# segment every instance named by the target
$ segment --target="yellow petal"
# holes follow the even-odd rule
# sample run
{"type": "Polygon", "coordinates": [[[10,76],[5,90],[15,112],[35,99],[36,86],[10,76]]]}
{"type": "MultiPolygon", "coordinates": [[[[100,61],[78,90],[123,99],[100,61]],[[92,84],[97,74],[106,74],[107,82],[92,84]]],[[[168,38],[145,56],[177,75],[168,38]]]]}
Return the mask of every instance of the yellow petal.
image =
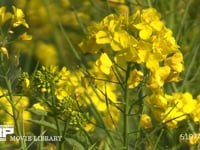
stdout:
{"type": "Polygon", "coordinates": [[[102,53],[99,59],[99,60],[96,61],[96,65],[99,67],[102,72],[106,74],[110,74],[110,67],[112,66],[112,62],[106,53],[103,53],[103,55],[102,53]]]}
{"type": "Polygon", "coordinates": [[[27,32],[24,33],[17,38],[20,40],[31,40],[32,38],[32,36],[27,34],[27,32]]]}
{"type": "Polygon", "coordinates": [[[111,39],[110,41],[109,35],[106,31],[102,31],[102,30],[96,33],[96,40],[97,44],[103,44],[110,43],[111,39]]]}
{"type": "Polygon", "coordinates": [[[147,26],[139,32],[139,34],[140,38],[144,40],[148,40],[152,34],[152,29],[149,27],[147,26]]]}

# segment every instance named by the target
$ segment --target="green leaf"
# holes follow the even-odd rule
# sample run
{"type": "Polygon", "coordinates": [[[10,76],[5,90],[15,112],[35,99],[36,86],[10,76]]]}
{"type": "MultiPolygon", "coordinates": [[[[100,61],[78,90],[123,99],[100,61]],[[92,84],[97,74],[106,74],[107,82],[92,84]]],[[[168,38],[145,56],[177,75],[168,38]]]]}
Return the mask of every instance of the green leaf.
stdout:
{"type": "Polygon", "coordinates": [[[32,108],[29,108],[28,111],[30,111],[30,112],[40,116],[47,116],[47,112],[44,110],[32,108]]]}
{"type": "Polygon", "coordinates": [[[27,120],[38,125],[40,125],[51,129],[56,131],[57,129],[55,125],[49,122],[42,120],[37,120],[29,119],[31,120],[27,120]]]}

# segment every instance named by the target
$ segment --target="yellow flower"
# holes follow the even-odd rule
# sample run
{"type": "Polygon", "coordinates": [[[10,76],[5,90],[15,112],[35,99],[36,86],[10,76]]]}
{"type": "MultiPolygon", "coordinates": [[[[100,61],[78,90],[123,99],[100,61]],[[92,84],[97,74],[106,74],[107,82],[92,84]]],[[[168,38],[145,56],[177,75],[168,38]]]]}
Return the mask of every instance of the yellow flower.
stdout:
{"type": "Polygon", "coordinates": [[[136,69],[134,69],[130,74],[130,76],[128,80],[129,88],[135,88],[136,87],[142,82],[143,78],[143,72],[139,71],[136,69]]]}
{"type": "Polygon", "coordinates": [[[173,70],[180,73],[181,72],[184,70],[183,61],[183,57],[182,53],[178,52],[174,54],[170,57],[165,60],[166,64],[170,66],[173,70]]]}
{"type": "Polygon", "coordinates": [[[197,103],[196,101],[197,105],[196,103],[195,108],[191,113],[192,114],[190,114],[195,123],[196,123],[200,124],[200,109],[198,109],[200,106],[200,95],[198,95],[197,98],[197,103]]]}
{"type": "Polygon", "coordinates": [[[31,40],[32,38],[32,36],[27,34],[27,32],[24,33],[17,38],[20,40],[24,40],[22,41],[27,40],[31,40]]]}
{"type": "Polygon", "coordinates": [[[4,23],[12,17],[12,14],[8,12],[4,12],[6,11],[6,8],[4,7],[0,7],[0,26],[4,25],[4,23]]]}
{"type": "Polygon", "coordinates": [[[164,23],[163,22],[159,20],[154,20],[156,21],[152,21],[150,24],[150,25],[153,29],[157,31],[161,31],[163,29],[164,25],[164,23]]]}
{"type": "Polygon", "coordinates": [[[112,65],[112,62],[106,53],[102,53],[100,57],[96,62],[96,64],[100,69],[103,73],[108,74],[106,75],[110,74],[110,69],[112,65]]]}
{"type": "Polygon", "coordinates": [[[138,59],[132,61],[139,63],[140,64],[146,62],[147,58],[148,58],[150,53],[151,53],[151,44],[148,42],[147,42],[140,40],[137,45],[136,48],[136,54],[138,59]]]}
{"type": "Polygon", "coordinates": [[[96,120],[92,117],[91,116],[90,120],[91,121],[84,126],[85,131],[89,132],[93,130],[95,128],[96,120]]]}
{"type": "MultiPolygon", "coordinates": [[[[14,105],[17,110],[18,114],[17,113],[19,124],[20,122],[20,126],[23,127],[23,131],[25,128],[25,131],[30,131],[30,127],[31,125],[27,120],[31,118],[31,113],[27,111],[26,112],[26,108],[28,108],[29,104],[29,98],[25,96],[13,96],[13,103],[14,105]]],[[[1,121],[2,121],[6,124],[14,124],[13,113],[13,111],[12,106],[7,93],[9,91],[2,89],[0,89],[0,97],[1,95],[0,102],[0,107],[3,108],[4,111],[0,112],[3,117],[1,121]]]]}
{"type": "Polygon", "coordinates": [[[96,40],[97,44],[106,44],[111,42],[111,37],[107,31],[104,31],[102,30],[96,33],[96,40]]]}
{"type": "Polygon", "coordinates": [[[32,107],[36,109],[45,110],[45,108],[42,104],[41,106],[41,103],[35,103],[32,107]]]}
{"type": "Polygon", "coordinates": [[[160,20],[160,15],[157,11],[156,9],[152,8],[146,8],[148,9],[143,9],[141,13],[141,22],[150,23],[154,21],[160,20]]]}
{"type": "Polygon", "coordinates": [[[153,90],[160,90],[161,86],[162,88],[163,86],[165,82],[165,81],[170,73],[170,68],[167,66],[162,66],[164,67],[160,67],[156,70],[154,71],[156,72],[152,72],[152,75],[151,73],[150,78],[148,82],[148,87],[153,90]]]}
{"type": "Polygon", "coordinates": [[[136,29],[139,29],[140,30],[139,33],[140,38],[144,40],[148,40],[151,36],[153,31],[152,32],[152,28],[148,25],[146,25],[144,24],[140,23],[135,25],[136,29]]]}
{"type": "Polygon", "coordinates": [[[8,52],[6,48],[5,47],[1,47],[0,49],[0,53],[4,54],[8,59],[9,57],[8,52]]]}
{"type": "Polygon", "coordinates": [[[25,16],[22,10],[18,8],[17,8],[14,6],[12,6],[13,10],[13,14],[14,12],[12,20],[14,28],[15,27],[16,27],[20,25],[22,25],[26,27],[27,28],[29,28],[29,26],[26,22],[24,18],[25,16]]]}
{"type": "Polygon", "coordinates": [[[184,92],[186,93],[175,93],[172,95],[174,100],[174,104],[176,104],[176,108],[183,112],[183,113],[188,114],[192,113],[195,109],[197,104],[197,102],[189,92],[184,92]]]}
{"type": "Polygon", "coordinates": [[[129,33],[124,30],[120,30],[116,32],[114,32],[113,40],[112,38],[111,46],[114,51],[117,51],[124,50],[130,47],[130,46],[135,47],[137,46],[137,41],[133,36],[129,35],[129,33]]]}
{"type": "Polygon", "coordinates": [[[107,31],[112,33],[120,29],[120,25],[121,23],[118,16],[114,14],[111,14],[107,16],[100,22],[100,25],[104,27],[107,31]]]}
{"type": "Polygon", "coordinates": [[[155,93],[157,94],[153,94],[151,95],[146,97],[145,99],[147,103],[152,105],[155,109],[157,108],[161,110],[165,110],[168,104],[168,101],[169,97],[165,97],[167,96],[162,93],[155,93]]]}
{"type": "Polygon", "coordinates": [[[56,88],[55,94],[58,100],[62,100],[68,96],[70,92],[64,88],[58,88],[57,90],[56,88]]]}
{"type": "Polygon", "coordinates": [[[38,42],[36,47],[36,51],[35,54],[37,58],[41,63],[42,65],[47,66],[53,65],[57,65],[58,61],[58,55],[55,47],[51,44],[47,44],[42,42],[38,42]]]}
{"type": "Polygon", "coordinates": [[[27,78],[26,77],[22,83],[22,88],[26,90],[26,89],[30,88],[30,80],[27,78]]]}
{"type": "Polygon", "coordinates": [[[189,135],[189,141],[188,142],[190,145],[194,145],[198,143],[200,139],[199,138],[199,134],[195,134],[195,132],[193,135],[192,133],[190,137],[189,135]]]}
{"type": "Polygon", "coordinates": [[[163,121],[161,122],[166,123],[167,127],[172,128],[176,128],[178,123],[179,122],[185,119],[186,119],[186,115],[182,112],[178,110],[176,109],[178,108],[173,107],[169,107],[164,111],[166,112],[162,114],[163,118],[163,121]]]}
{"type": "Polygon", "coordinates": [[[140,123],[140,127],[143,128],[148,129],[146,128],[151,128],[152,127],[152,123],[151,118],[150,116],[146,114],[142,114],[140,123]]]}
{"type": "Polygon", "coordinates": [[[159,65],[159,61],[158,57],[155,56],[157,55],[150,53],[149,53],[146,55],[147,57],[145,61],[146,61],[146,66],[150,71],[154,73],[160,68],[159,65]]]}
{"type": "MultiPolygon", "coordinates": [[[[98,89],[91,86],[89,86],[85,89],[84,90],[84,94],[85,95],[81,94],[81,101],[83,101],[84,99],[88,106],[93,106],[99,111],[103,118],[103,120],[107,126],[113,129],[114,127],[115,129],[115,125],[113,125],[119,121],[119,118],[120,112],[116,106],[120,104],[117,104],[117,96],[115,91],[116,89],[115,85],[107,83],[108,84],[104,84],[104,82],[100,81],[98,81],[94,82],[98,85],[98,89]],[[109,115],[108,112],[108,108],[109,110],[109,115]],[[111,118],[112,116],[112,120],[111,118]],[[114,124],[113,123],[114,120],[114,124]]],[[[97,75],[99,75],[98,73],[97,75]]],[[[93,120],[92,122],[94,122],[93,120]]]]}

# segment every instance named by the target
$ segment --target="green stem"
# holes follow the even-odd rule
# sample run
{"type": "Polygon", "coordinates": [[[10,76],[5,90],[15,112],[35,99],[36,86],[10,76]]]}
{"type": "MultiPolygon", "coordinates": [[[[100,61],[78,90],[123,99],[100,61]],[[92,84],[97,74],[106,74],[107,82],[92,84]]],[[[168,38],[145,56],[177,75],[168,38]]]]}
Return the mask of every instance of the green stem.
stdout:
{"type": "Polygon", "coordinates": [[[148,6],[151,7],[152,7],[152,5],[151,0],[147,0],[148,6]]]}
{"type": "MultiPolygon", "coordinates": [[[[56,124],[57,132],[58,136],[62,136],[63,135],[62,132],[58,117],[55,113],[54,115],[54,117],[56,124]]],[[[64,150],[64,140],[60,140],[62,141],[59,141],[59,148],[57,149],[61,150],[64,150]]],[[[56,104],[56,100],[54,96],[53,95],[52,97],[52,105],[55,106],[56,104]]],[[[54,92],[53,88],[51,90],[52,92],[52,96],[53,94],[54,92]]],[[[63,136],[62,138],[64,138],[63,136]]]]}
{"type": "MultiPolygon", "coordinates": [[[[6,77],[5,78],[6,85],[8,89],[9,101],[11,105],[13,114],[13,117],[16,129],[16,132],[18,136],[22,136],[22,132],[20,128],[20,124],[18,118],[18,112],[16,106],[15,108],[15,103],[13,98],[11,84],[10,80],[6,77]]],[[[24,140],[20,140],[20,143],[22,150],[26,150],[26,142],[24,140]]]]}
{"type": "MultiPolygon", "coordinates": [[[[39,146],[39,150],[43,150],[44,142],[42,141],[40,141],[39,146]]],[[[42,136],[43,134],[44,128],[43,124],[40,128],[40,132],[42,136]]],[[[41,119],[43,122],[44,120],[44,116],[42,114],[41,119]]]]}
{"type": "Polygon", "coordinates": [[[176,37],[176,41],[179,42],[181,34],[182,31],[186,23],[185,23],[187,18],[188,12],[191,4],[193,0],[189,0],[186,6],[186,8],[184,12],[184,14],[181,21],[178,32],[176,37]]]}
{"type": "Polygon", "coordinates": [[[175,25],[174,27],[175,21],[175,13],[174,12],[175,8],[175,4],[174,6],[175,2],[176,1],[172,0],[170,2],[170,14],[171,12],[170,16],[169,27],[174,30],[172,31],[175,31],[175,25]]]}
{"type": "Polygon", "coordinates": [[[158,139],[157,139],[155,144],[153,150],[156,150],[159,143],[164,132],[164,129],[162,129],[159,135],[158,139]]]}
{"type": "MultiPolygon", "coordinates": [[[[55,120],[57,129],[57,132],[59,136],[62,136],[62,132],[60,126],[59,121],[57,117],[58,116],[55,116],[55,120]]],[[[62,140],[60,141],[59,142],[59,148],[57,149],[61,150],[64,150],[64,141],[62,140]]]]}
{"type": "Polygon", "coordinates": [[[200,45],[198,45],[194,50],[192,58],[189,65],[188,64],[187,70],[185,74],[181,88],[181,91],[184,91],[186,87],[185,86],[187,83],[189,77],[190,77],[192,70],[193,65],[194,67],[195,61],[198,55],[196,54],[198,54],[200,45]]]}
{"type": "Polygon", "coordinates": [[[129,130],[128,132],[129,125],[128,122],[129,124],[128,120],[129,106],[128,91],[128,80],[130,72],[130,64],[127,64],[127,68],[125,81],[124,96],[124,115],[123,113],[124,117],[124,121],[123,136],[124,140],[123,143],[124,149],[128,150],[128,134],[129,130]]]}

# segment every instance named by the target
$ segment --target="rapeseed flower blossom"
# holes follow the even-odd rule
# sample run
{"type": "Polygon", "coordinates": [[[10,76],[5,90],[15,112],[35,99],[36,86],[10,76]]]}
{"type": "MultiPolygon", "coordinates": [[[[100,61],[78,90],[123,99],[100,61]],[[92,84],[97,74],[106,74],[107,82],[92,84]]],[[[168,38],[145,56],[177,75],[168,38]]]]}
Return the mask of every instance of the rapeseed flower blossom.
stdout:
{"type": "Polygon", "coordinates": [[[151,128],[152,127],[152,123],[151,118],[150,116],[146,114],[142,114],[141,116],[140,127],[143,128],[148,129],[146,128],[151,128]]]}
{"type": "Polygon", "coordinates": [[[177,127],[178,123],[179,122],[186,119],[189,116],[191,116],[197,123],[198,121],[197,113],[199,111],[196,109],[199,103],[195,98],[194,100],[190,92],[180,93],[174,93],[170,95],[169,94],[165,94],[162,92],[159,93],[157,92],[147,97],[146,98],[146,102],[150,105],[156,119],[165,123],[168,127],[173,128],[177,127]]]}
{"type": "Polygon", "coordinates": [[[178,122],[182,121],[182,120],[186,119],[186,115],[182,112],[178,110],[177,110],[175,106],[174,107],[170,106],[172,107],[167,107],[165,111],[162,115],[163,119],[162,122],[165,123],[166,123],[167,127],[172,128],[176,128],[178,124],[178,122]]]}
{"type": "Polygon", "coordinates": [[[22,41],[27,40],[31,40],[32,38],[32,36],[27,34],[27,32],[24,33],[17,38],[20,40],[24,40],[22,41]]]}
{"type": "Polygon", "coordinates": [[[12,8],[13,8],[13,13],[14,13],[12,17],[13,17],[12,20],[13,27],[18,27],[16,26],[22,25],[26,27],[27,28],[29,28],[29,26],[24,18],[25,16],[22,10],[18,8],[17,9],[14,5],[12,8]]]}
{"type": "Polygon", "coordinates": [[[54,45],[41,42],[38,42],[36,46],[35,55],[42,65],[47,66],[53,65],[57,65],[59,61],[58,59],[58,55],[55,47],[54,46],[54,45]],[[47,53],[48,55],[48,56],[46,55],[47,53]]]}
{"type": "Polygon", "coordinates": [[[136,87],[142,82],[144,74],[142,74],[144,73],[140,71],[136,69],[134,70],[130,73],[130,76],[128,80],[129,88],[135,88],[136,87]]]}
{"type": "MultiPolygon", "coordinates": [[[[128,88],[134,88],[143,83],[142,85],[149,89],[153,93],[146,97],[146,101],[151,107],[156,119],[163,122],[169,127],[176,127],[178,123],[186,118],[186,114],[193,112],[195,101],[190,97],[193,103],[189,104],[185,97],[189,98],[187,93],[183,94],[179,94],[181,101],[178,100],[175,94],[169,95],[164,92],[163,88],[166,82],[177,82],[181,80],[180,73],[184,70],[182,53],[181,53],[171,30],[165,26],[164,22],[161,20],[161,16],[154,7],[145,9],[137,10],[132,16],[111,14],[107,16],[98,23],[95,23],[88,27],[88,36],[79,45],[83,52],[90,53],[97,53],[101,56],[97,61],[97,65],[104,74],[108,75],[110,79],[113,79],[113,75],[110,71],[111,67],[127,68],[127,64],[130,64],[135,67],[131,68],[129,77],[127,81],[128,85],[128,88]],[[182,101],[188,105],[181,109],[180,107],[182,101]],[[189,113],[186,113],[185,109],[189,109],[189,113]]],[[[106,110],[106,106],[98,102],[97,98],[93,98],[96,107],[101,111],[106,110]]],[[[124,68],[125,72],[120,74],[120,76],[125,77],[126,71],[124,68]]]]}
{"type": "Polygon", "coordinates": [[[6,12],[6,8],[4,7],[0,7],[0,26],[3,26],[5,22],[9,20],[10,18],[11,20],[12,14],[10,12],[6,12]]]}
{"type": "Polygon", "coordinates": [[[103,55],[102,53],[99,59],[99,60],[96,61],[96,65],[99,67],[102,72],[106,74],[110,74],[110,69],[112,65],[112,62],[106,53],[103,53],[103,55]]]}
{"type": "MultiPolygon", "coordinates": [[[[129,17],[125,15],[121,15],[111,14],[105,17],[100,23],[96,23],[88,27],[88,35],[87,39],[83,40],[79,45],[84,52],[95,53],[101,53],[100,49],[106,47],[107,49],[103,55],[107,55],[113,62],[123,66],[125,66],[126,62],[130,62],[141,65],[141,64],[145,64],[145,66],[149,71],[149,77],[147,80],[147,87],[152,90],[159,90],[163,87],[166,82],[176,82],[180,80],[179,74],[184,70],[183,63],[183,57],[175,40],[170,29],[168,29],[162,21],[160,15],[155,8],[149,8],[147,9],[139,10],[129,17]]],[[[109,67],[104,66],[104,73],[109,74],[109,67]]],[[[107,64],[111,67],[111,62],[107,64]]]]}
{"type": "Polygon", "coordinates": [[[6,47],[1,47],[0,49],[0,53],[4,54],[7,58],[9,58],[8,51],[6,47]]]}

